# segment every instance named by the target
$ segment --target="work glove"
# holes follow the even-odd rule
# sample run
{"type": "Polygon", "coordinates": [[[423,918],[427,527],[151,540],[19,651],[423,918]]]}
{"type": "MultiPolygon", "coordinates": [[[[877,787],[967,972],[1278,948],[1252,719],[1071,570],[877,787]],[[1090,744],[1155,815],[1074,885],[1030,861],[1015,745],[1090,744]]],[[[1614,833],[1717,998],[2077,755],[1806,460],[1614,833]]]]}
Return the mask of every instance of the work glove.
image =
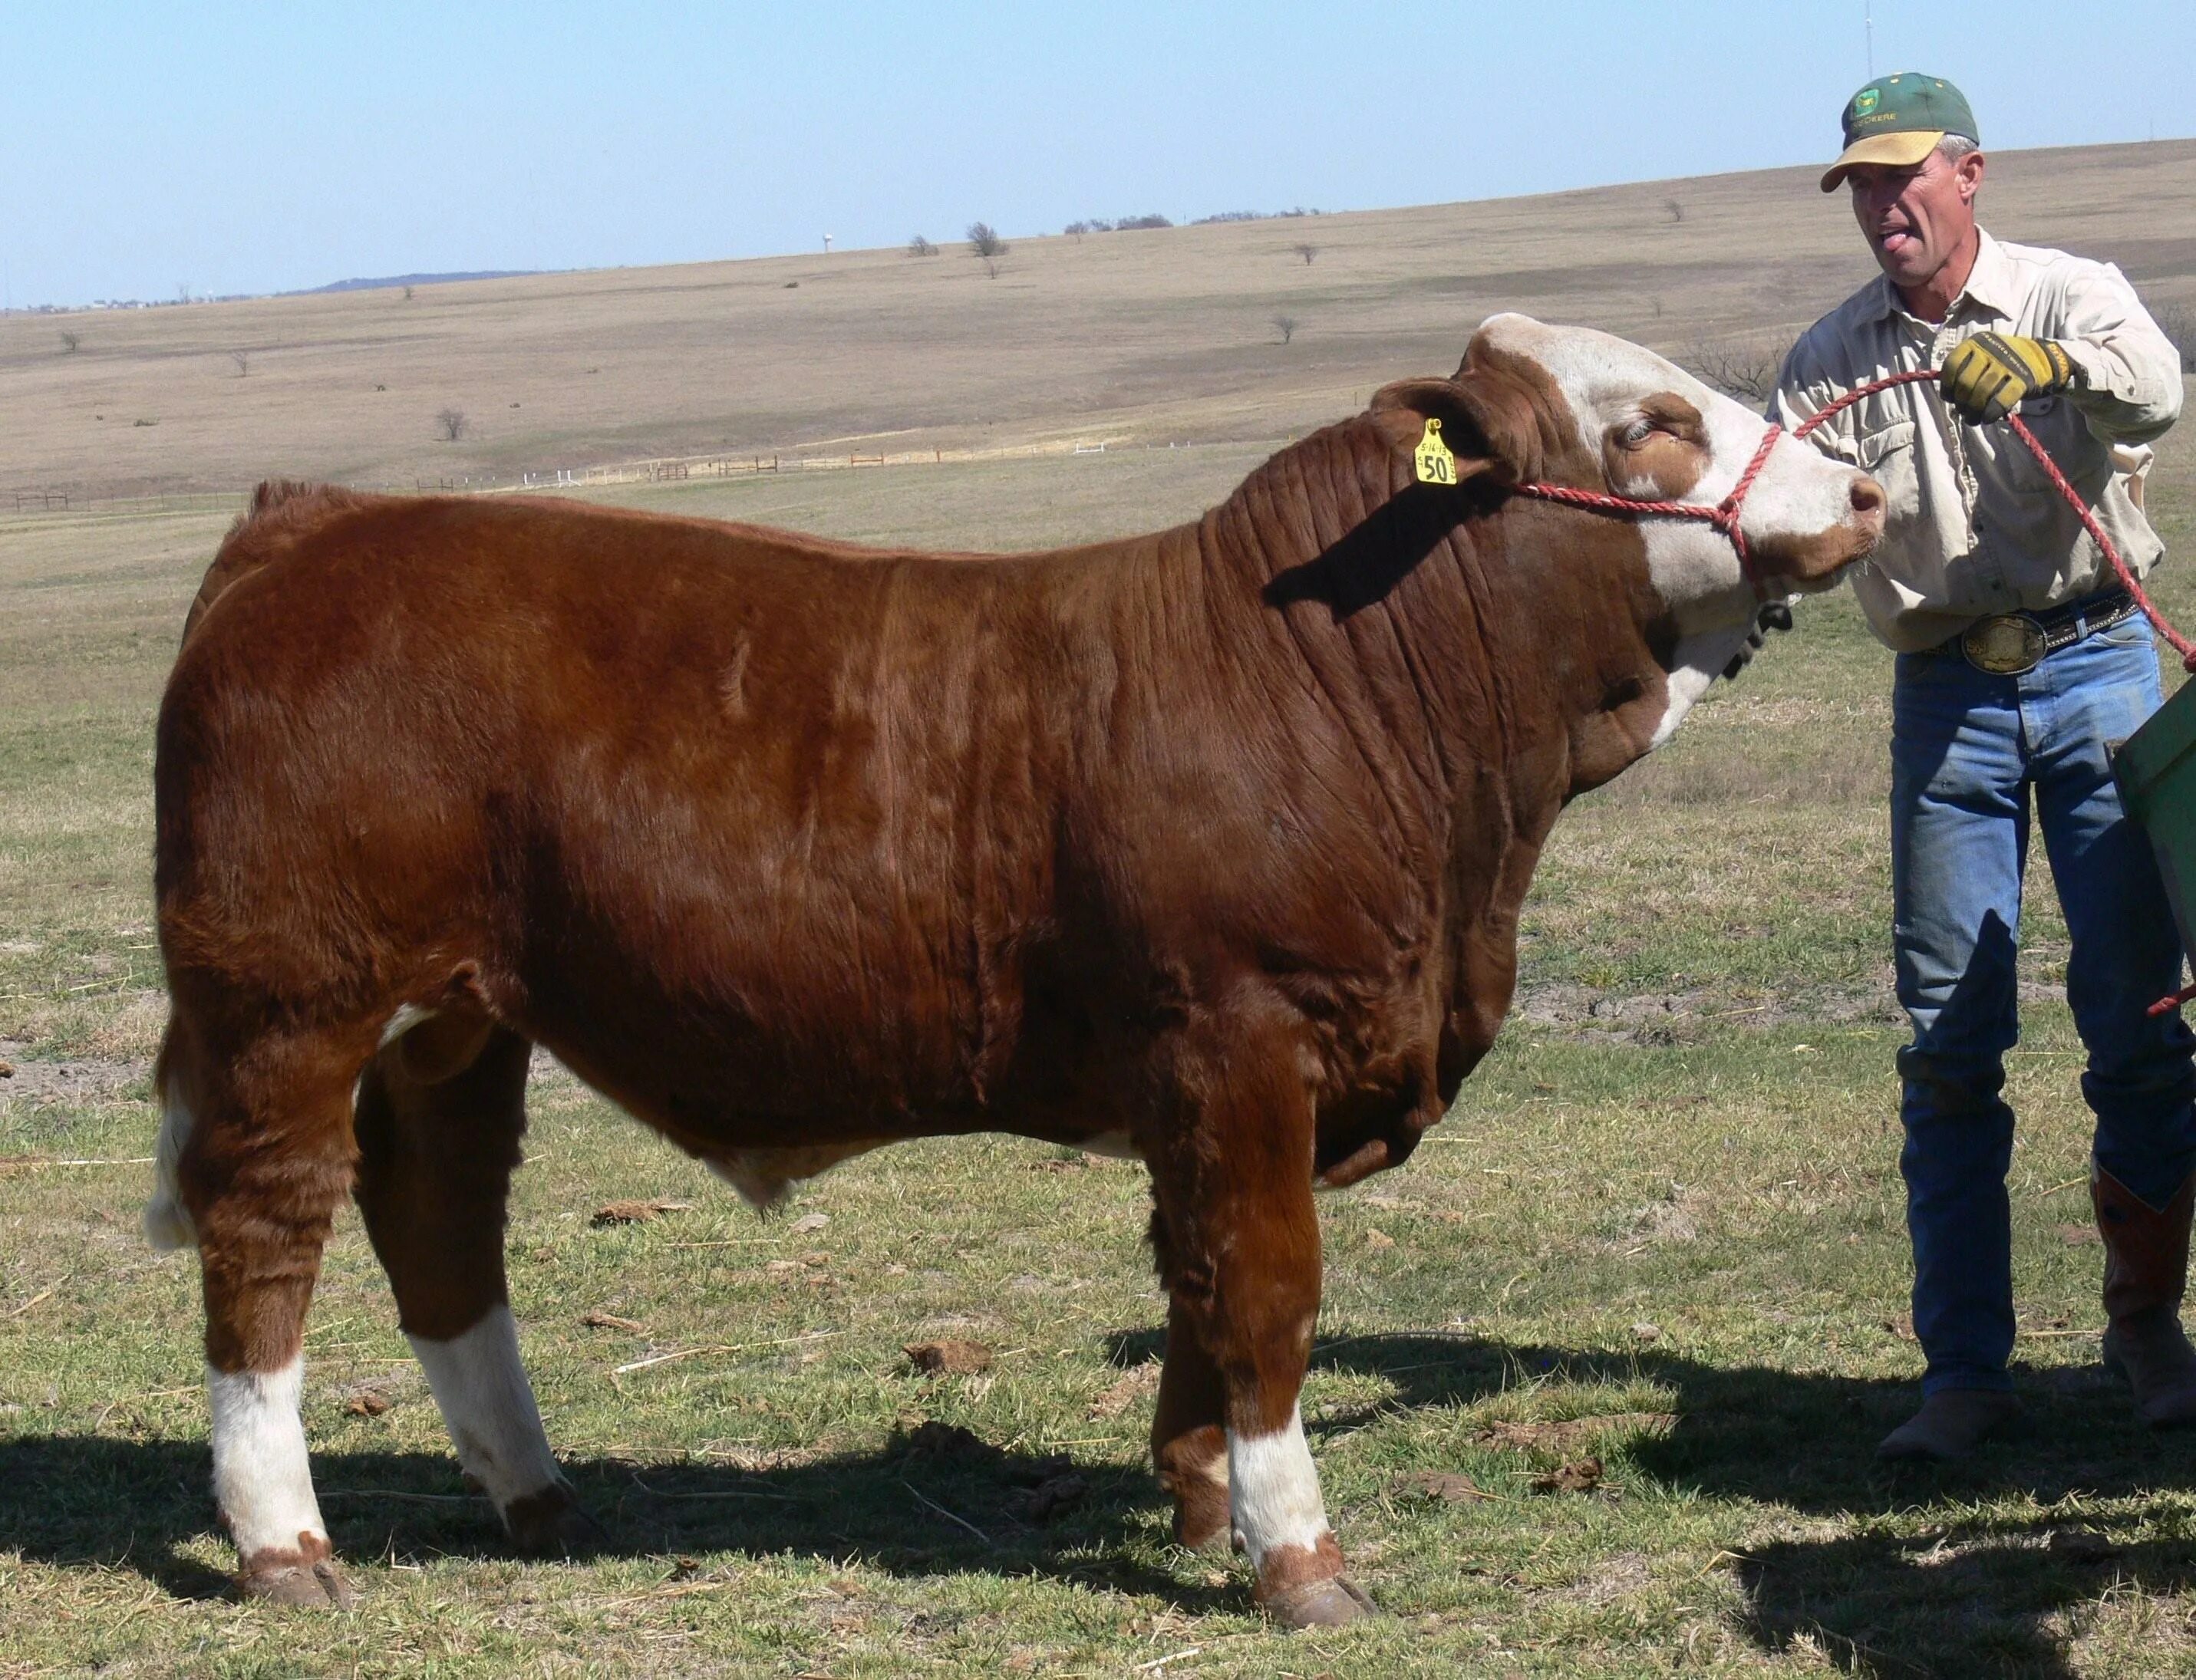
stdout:
{"type": "Polygon", "coordinates": [[[2027,397],[2062,390],[2072,382],[2075,369],[2065,349],[2053,341],[2008,333],[1985,332],[1966,338],[1954,348],[1941,367],[1940,387],[1945,401],[1967,421],[1976,425],[2001,419],[2027,397]]]}

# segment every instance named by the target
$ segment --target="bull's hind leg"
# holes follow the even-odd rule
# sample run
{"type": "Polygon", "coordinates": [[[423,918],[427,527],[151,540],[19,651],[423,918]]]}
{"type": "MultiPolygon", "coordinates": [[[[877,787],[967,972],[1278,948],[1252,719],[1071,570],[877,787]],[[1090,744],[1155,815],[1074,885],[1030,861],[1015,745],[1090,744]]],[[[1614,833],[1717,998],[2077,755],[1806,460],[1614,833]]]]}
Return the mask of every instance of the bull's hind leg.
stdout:
{"type": "MultiPolygon", "coordinates": [[[[1258,1054],[1243,1044],[1184,1072],[1181,1088],[1197,1095],[1169,1124],[1169,1152],[1153,1160],[1155,1189],[1166,1232],[1165,1280],[1170,1294],[1170,1360],[1181,1331],[1191,1332],[1222,1380],[1228,1513],[1256,1570],[1257,1600],[1275,1620],[1297,1627],[1351,1621],[1374,1607],[1345,1575],[1343,1554],[1330,1526],[1297,1406],[1320,1297],[1320,1244],[1313,1196],[1313,1121],[1309,1096],[1285,1044],[1258,1054]]],[[[1184,1446],[1196,1439],[1194,1430],[1170,1437],[1184,1446]]]]}
{"type": "MultiPolygon", "coordinates": [[[[1192,1549],[1226,1548],[1231,1536],[1226,1429],[1226,1382],[1181,1301],[1170,1300],[1167,1340],[1150,1442],[1159,1481],[1175,1503],[1174,1533],[1177,1543],[1192,1549]]],[[[1172,1243],[1163,1213],[1154,1211],[1151,1238],[1163,1279],[1173,1274],[1172,1243]]]]}
{"type": "Polygon", "coordinates": [[[338,1570],[314,1491],[300,1416],[303,1327],[334,1209],[350,1178],[350,1093],[362,1049],[354,1041],[292,1033],[208,1033],[179,1008],[163,1051],[159,1081],[165,1111],[159,1184],[147,1228],[165,1247],[195,1242],[200,1254],[216,1499],[219,1515],[237,1547],[245,1594],[290,1603],[349,1605],[350,1591],[338,1570]]]}
{"type": "Polygon", "coordinates": [[[504,1247],[508,1181],[519,1159],[529,1043],[483,1018],[433,1017],[379,1053],[361,1080],[355,1124],[361,1155],[355,1193],[371,1239],[393,1286],[402,1325],[423,1366],[464,1469],[495,1505],[514,1543],[527,1551],[558,1553],[583,1549],[599,1537],[575,1501],[551,1451],[521,1359],[506,1289],[504,1247]]]}

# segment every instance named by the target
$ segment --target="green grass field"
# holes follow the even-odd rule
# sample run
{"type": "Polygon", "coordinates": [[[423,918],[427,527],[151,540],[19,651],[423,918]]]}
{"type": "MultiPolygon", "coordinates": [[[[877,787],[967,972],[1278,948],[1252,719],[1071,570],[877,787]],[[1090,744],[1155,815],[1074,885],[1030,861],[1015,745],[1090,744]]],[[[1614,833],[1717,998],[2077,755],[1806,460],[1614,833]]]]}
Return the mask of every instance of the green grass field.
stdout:
{"type": "MultiPolygon", "coordinates": [[[[464,1487],[355,1216],[340,1223],[309,1329],[306,1415],[325,1510],[361,1597],[350,1616],[269,1612],[226,1596],[227,1547],[212,1531],[194,1263],[147,1250],[136,1229],[154,1129],[147,1067],[163,1015],[148,904],[150,720],[182,615],[222,517],[0,521],[0,1674],[1124,1675],[2151,1674],[2196,1672],[2196,1444],[2145,1435],[2097,1366],[2099,1252],[2088,1231],[2078,1054],[2057,990],[2066,946],[2040,861],[2025,948],[2028,1030],[2010,1078],[2024,1123],[2014,1184],[2027,1433],[1976,1469],[1893,1480],[1869,1455],[1916,1397],[1891,1054],[1904,1035],[1889,996],[1883,795],[1889,667],[1843,594],[1808,604],[1799,630],[1704,706],[1667,751],[1566,815],[1529,907],[1517,1014],[1451,1115],[1407,1169],[1324,1201],[1329,1286],[1304,1408],[1338,1529],[1386,1619],[1326,1635],[1275,1635],[1249,1610],[1245,1573],[1175,1550],[1143,1454],[1162,1303],[1141,1240],[1147,1203],[1139,1168],[1001,1140],[906,1146],[841,1168],[767,1221],[553,1066],[540,1071],[511,1233],[515,1303],[551,1435],[614,1544],[587,1562],[522,1563],[464,1487]],[[980,1340],[996,1357],[983,1376],[919,1377],[902,1344],[942,1335],[980,1340]],[[626,1197],[692,1204],[649,1222],[596,1228],[592,1209],[626,1197]],[[1540,1492],[1537,1481],[1593,1456],[1595,1487],[1540,1492]]],[[[1260,450],[1216,446],[1069,459],[877,471],[630,493],[643,505],[939,545],[1034,546],[1184,516],[1226,491],[1260,450]]],[[[2163,601],[2196,621],[2196,434],[2183,432],[2152,486],[2174,550],[2163,601]]]]}

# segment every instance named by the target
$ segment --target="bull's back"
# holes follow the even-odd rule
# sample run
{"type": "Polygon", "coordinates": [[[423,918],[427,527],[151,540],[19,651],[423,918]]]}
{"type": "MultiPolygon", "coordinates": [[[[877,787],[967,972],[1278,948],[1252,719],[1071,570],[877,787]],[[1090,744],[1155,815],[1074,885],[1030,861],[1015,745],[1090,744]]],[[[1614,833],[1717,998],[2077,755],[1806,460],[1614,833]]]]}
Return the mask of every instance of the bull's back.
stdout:
{"type": "MultiPolygon", "coordinates": [[[[744,530],[565,507],[349,499],[256,557],[233,538],[197,615],[164,702],[159,769],[161,897],[171,966],[233,968],[246,947],[278,953],[286,984],[309,973],[345,996],[384,983],[416,993],[467,964],[495,1011],[617,1084],[609,1064],[705,1068],[763,1111],[826,1096],[851,1109],[900,1111],[974,1100],[1014,1062],[1022,971],[1050,922],[1066,719],[1077,710],[1028,569],[1008,563],[899,563],[744,530]]],[[[633,1091],[644,1105],[675,1100],[668,1091],[633,1091]]]]}

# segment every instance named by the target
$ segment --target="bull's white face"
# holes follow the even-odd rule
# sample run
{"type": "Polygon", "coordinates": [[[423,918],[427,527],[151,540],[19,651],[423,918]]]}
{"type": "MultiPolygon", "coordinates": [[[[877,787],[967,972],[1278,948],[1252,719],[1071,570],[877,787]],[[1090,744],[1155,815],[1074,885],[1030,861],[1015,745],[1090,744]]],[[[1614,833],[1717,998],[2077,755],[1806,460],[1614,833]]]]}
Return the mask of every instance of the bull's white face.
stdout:
{"type": "MultiPolygon", "coordinates": [[[[1482,323],[1472,348],[1537,368],[1569,413],[1581,448],[1598,459],[1608,489],[1627,497],[1713,507],[1732,491],[1761,443],[1767,422],[1645,348],[1592,329],[1546,325],[1519,314],[1502,314],[1482,323]]],[[[1881,540],[1885,497],[1874,479],[1787,436],[1776,442],[1742,505],[1740,523],[1771,598],[1826,590],[1881,540]]],[[[1669,684],[1672,707],[1655,739],[1658,745],[1743,644],[1758,604],[1730,538],[1703,520],[1647,517],[1638,522],[1653,585],[1679,627],[1680,639],[1669,684]]]]}

